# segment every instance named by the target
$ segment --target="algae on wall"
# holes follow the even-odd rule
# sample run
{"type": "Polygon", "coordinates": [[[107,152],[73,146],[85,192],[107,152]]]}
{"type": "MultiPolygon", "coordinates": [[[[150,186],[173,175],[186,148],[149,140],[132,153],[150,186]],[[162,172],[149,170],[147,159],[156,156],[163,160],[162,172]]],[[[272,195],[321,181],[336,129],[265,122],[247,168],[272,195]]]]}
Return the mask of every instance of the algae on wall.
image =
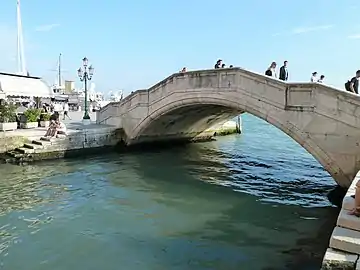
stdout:
{"type": "Polygon", "coordinates": [[[3,136],[1,137],[0,138],[0,153],[4,153],[8,151],[13,150],[19,147],[22,147],[26,142],[27,144],[28,140],[26,137],[22,136],[3,136]]]}

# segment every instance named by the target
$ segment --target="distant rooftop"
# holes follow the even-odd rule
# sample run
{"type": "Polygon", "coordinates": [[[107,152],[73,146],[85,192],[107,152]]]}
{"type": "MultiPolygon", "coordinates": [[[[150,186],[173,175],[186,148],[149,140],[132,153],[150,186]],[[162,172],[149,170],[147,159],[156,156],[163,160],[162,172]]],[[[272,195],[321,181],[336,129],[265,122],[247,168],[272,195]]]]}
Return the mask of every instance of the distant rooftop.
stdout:
{"type": "Polygon", "coordinates": [[[5,96],[8,97],[52,97],[53,93],[52,89],[39,77],[26,76],[22,75],[7,73],[0,72],[0,90],[1,98],[5,96]]]}
{"type": "Polygon", "coordinates": [[[30,76],[17,74],[11,73],[0,72],[0,75],[12,76],[17,77],[27,78],[36,79],[41,79],[40,77],[30,76]]]}

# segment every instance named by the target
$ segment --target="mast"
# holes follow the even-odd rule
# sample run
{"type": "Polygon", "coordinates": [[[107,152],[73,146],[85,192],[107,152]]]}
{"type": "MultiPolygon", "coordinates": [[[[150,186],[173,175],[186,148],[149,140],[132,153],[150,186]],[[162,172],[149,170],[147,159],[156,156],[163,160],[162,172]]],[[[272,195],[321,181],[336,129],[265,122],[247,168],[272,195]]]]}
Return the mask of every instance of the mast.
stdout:
{"type": "Polygon", "coordinates": [[[60,88],[61,84],[61,52],[59,56],[58,67],[58,85],[60,88]]]}
{"type": "Polygon", "coordinates": [[[24,49],[23,39],[22,26],[21,16],[20,7],[20,0],[17,0],[17,47],[18,73],[22,75],[27,75],[25,58],[24,49]]]}

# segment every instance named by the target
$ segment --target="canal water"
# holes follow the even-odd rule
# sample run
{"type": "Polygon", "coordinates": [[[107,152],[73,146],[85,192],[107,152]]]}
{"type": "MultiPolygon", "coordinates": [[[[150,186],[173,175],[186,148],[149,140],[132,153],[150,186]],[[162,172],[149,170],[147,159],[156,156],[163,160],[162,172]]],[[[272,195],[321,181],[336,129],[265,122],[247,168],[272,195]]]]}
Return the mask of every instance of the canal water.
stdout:
{"type": "Polygon", "coordinates": [[[70,269],[85,270],[163,270],[209,269],[276,270],[306,270],[319,269],[338,210],[329,204],[326,195],[334,186],[333,180],[309,154],[280,131],[250,115],[244,115],[243,120],[243,134],[219,138],[215,141],[147,152],[138,152],[124,154],[99,152],[97,157],[45,162],[27,166],[0,165],[0,269],[11,270],[66,270],[70,269]]]}

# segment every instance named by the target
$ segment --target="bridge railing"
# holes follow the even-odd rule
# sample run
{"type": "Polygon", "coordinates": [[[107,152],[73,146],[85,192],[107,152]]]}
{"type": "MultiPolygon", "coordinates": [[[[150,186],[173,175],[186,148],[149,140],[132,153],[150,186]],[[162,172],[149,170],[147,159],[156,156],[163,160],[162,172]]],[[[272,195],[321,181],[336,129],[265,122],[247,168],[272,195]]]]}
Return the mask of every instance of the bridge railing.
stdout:
{"type": "MultiPolygon", "coordinates": [[[[351,93],[329,86],[323,84],[306,82],[293,82],[289,83],[258,73],[241,68],[226,68],[224,69],[211,69],[191,71],[184,73],[175,73],[171,75],[147,89],[138,90],[127,96],[121,101],[108,104],[99,111],[98,116],[98,123],[106,123],[112,117],[119,117],[124,113],[138,106],[149,106],[154,102],[158,101],[167,92],[182,88],[182,90],[198,88],[204,88],[204,80],[209,80],[205,82],[212,88],[224,88],[228,87],[226,80],[222,81],[221,76],[228,77],[234,74],[241,75],[237,78],[249,78],[248,82],[254,87],[259,87],[260,82],[264,87],[270,85],[280,89],[287,89],[285,95],[285,106],[294,108],[300,106],[313,108],[317,107],[314,101],[314,95],[335,96],[340,99],[348,100],[356,106],[360,106],[360,98],[351,93]],[[198,85],[196,82],[201,80],[196,80],[196,78],[202,78],[202,83],[198,85]]],[[[256,88],[255,94],[261,95],[261,91],[256,88]]],[[[281,100],[281,98],[273,96],[273,100],[281,100]]]]}

